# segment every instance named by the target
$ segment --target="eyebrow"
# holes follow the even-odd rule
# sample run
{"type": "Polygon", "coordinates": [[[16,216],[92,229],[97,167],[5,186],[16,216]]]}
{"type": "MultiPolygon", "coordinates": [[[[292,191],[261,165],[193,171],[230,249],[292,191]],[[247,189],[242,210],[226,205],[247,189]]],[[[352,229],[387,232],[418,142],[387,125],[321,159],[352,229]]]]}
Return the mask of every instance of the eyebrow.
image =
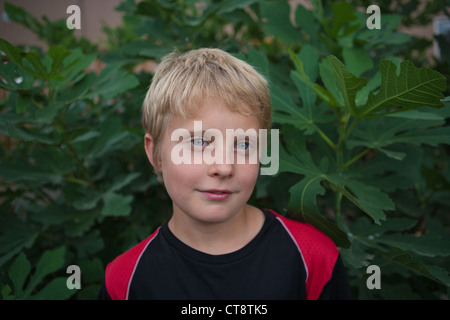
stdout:
{"type": "MultiPolygon", "coordinates": [[[[245,131],[244,130],[243,134],[236,134],[236,132],[235,132],[230,135],[233,135],[235,137],[239,137],[243,136],[250,137],[258,137],[258,136],[257,132],[256,134],[249,133],[251,134],[244,134],[247,132],[245,131]]],[[[224,133],[223,134],[221,130],[214,128],[209,128],[209,129],[201,131],[201,134],[204,135],[207,130],[211,129],[215,129],[221,132],[223,136],[225,136],[227,135],[226,132],[224,133]]],[[[199,133],[193,129],[192,129],[185,129],[192,135],[199,133]]],[[[235,131],[238,129],[230,129],[235,131]]],[[[228,127],[227,130],[229,130],[228,127]]],[[[240,129],[242,128],[237,128],[240,129]]]]}
{"type": "MultiPolygon", "coordinates": [[[[193,135],[198,134],[198,131],[196,131],[192,129],[193,130],[188,130],[188,132],[189,132],[191,136],[195,136],[193,135]]],[[[204,135],[205,134],[206,130],[202,130],[201,133],[203,137],[204,135]]]]}

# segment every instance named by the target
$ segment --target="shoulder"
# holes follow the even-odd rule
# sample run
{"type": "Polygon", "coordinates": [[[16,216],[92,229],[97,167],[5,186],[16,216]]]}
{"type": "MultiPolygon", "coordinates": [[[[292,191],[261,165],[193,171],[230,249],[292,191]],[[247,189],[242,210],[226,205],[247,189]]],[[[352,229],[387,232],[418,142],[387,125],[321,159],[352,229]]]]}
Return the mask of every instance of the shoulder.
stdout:
{"type": "Polygon", "coordinates": [[[129,285],[133,276],[134,272],[142,254],[158,233],[160,228],[158,228],[154,233],[147,238],[120,255],[107,265],[105,275],[105,285],[108,293],[112,299],[124,300],[128,298],[128,293],[129,285]]]}
{"type": "Polygon", "coordinates": [[[325,234],[312,225],[307,223],[297,221],[283,216],[270,209],[265,209],[274,214],[277,220],[279,220],[285,229],[289,234],[296,242],[300,241],[302,246],[306,246],[311,248],[311,252],[312,251],[318,252],[314,249],[320,249],[320,252],[325,253],[330,253],[337,252],[337,248],[333,241],[325,234]]]}
{"type": "Polygon", "coordinates": [[[307,283],[306,281],[308,299],[317,299],[326,283],[331,279],[335,265],[339,255],[339,251],[333,241],[325,234],[310,224],[297,221],[285,217],[271,210],[267,210],[275,215],[276,219],[278,220],[289,235],[297,247],[305,266],[307,274],[307,283]]]}

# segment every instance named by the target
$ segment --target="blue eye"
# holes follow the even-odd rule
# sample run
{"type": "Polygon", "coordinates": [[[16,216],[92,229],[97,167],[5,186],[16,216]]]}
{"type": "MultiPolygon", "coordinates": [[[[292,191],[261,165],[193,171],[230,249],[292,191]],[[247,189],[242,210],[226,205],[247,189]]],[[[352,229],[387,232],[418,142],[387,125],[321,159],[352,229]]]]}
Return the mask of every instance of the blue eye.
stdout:
{"type": "Polygon", "coordinates": [[[191,144],[195,147],[202,147],[206,146],[206,141],[200,138],[196,138],[191,140],[191,144]]]}
{"type": "Polygon", "coordinates": [[[249,149],[249,143],[247,142],[240,142],[236,144],[236,149],[240,150],[244,150],[245,151],[249,149]]]}

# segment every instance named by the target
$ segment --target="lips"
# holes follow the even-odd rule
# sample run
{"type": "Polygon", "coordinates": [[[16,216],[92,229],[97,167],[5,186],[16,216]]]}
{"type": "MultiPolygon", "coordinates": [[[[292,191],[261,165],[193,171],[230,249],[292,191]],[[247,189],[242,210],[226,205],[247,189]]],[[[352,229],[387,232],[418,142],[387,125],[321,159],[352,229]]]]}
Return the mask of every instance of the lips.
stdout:
{"type": "Polygon", "coordinates": [[[232,191],[227,190],[213,189],[209,189],[207,190],[199,190],[199,192],[209,199],[214,200],[224,200],[231,196],[232,195],[232,191]]]}

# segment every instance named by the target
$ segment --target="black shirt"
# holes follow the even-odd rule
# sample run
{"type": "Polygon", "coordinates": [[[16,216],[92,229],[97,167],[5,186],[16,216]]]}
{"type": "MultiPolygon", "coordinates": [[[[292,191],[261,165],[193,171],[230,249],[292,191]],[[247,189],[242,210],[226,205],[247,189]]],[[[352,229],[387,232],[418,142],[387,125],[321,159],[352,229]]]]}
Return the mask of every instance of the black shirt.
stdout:
{"type": "Polygon", "coordinates": [[[265,217],[263,226],[257,235],[244,247],[234,252],[220,255],[213,255],[201,252],[183,243],[170,231],[166,222],[148,238],[114,260],[107,268],[104,282],[99,294],[99,299],[199,299],[256,300],[297,299],[350,299],[350,293],[345,270],[336,247],[332,241],[322,233],[310,225],[287,219],[269,210],[263,210],[265,217]]]}

